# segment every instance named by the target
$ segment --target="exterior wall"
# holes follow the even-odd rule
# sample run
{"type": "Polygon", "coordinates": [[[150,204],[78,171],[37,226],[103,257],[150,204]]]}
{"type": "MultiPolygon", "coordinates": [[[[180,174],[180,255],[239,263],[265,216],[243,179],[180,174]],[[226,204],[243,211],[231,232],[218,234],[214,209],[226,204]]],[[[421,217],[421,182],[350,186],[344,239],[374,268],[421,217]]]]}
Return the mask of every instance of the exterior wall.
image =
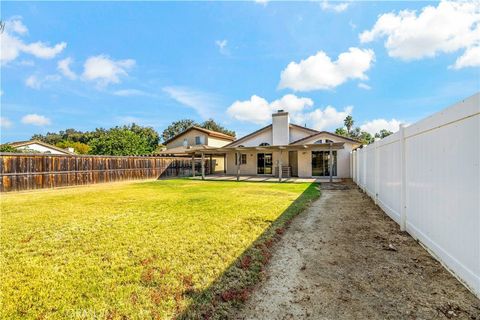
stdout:
{"type": "Polygon", "coordinates": [[[69,154],[66,152],[61,152],[57,150],[46,147],[45,146],[34,143],[26,146],[17,147],[16,149],[21,150],[29,149],[37,151],[37,152],[55,154],[69,154]]]}
{"type": "Polygon", "coordinates": [[[213,147],[222,147],[232,142],[233,141],[218,138],[209,136],[207,138],[206,145],[213,147]]]}
{"type": "Polygon", "coordinates": [[[224,171],[225,166],[224,157],[222,156],[213,156],[212,159],[213,164],[212,171],[214,173],[223,173],[224,171]]]}
{"type": "Polygon", "coordinates": [[[254,136],[249,138],[248,140],[240,143],[240,145],[247,147],[259,146],[260,144],[265,142],[271,145],[272,145],[273,141],[272,140],[272,131],[270,127],[269,129],[254,136]]]}
{"type": "Polygon", "coordinates": [[[445,265],[465,283],[476,295],[480,297],[480,160],[480,93],[479,93],[408,127],[388,137],[355,152],[353,158],[356,162],[354,177],[356,183],[370,195],[390,217],[399,223],[401,227],[425,245],[435,257],[445,265]]]}
{"type": "Polygon", "coordinates": [[[272,145],[288,145],[290,142],[289,137],[290,139],[289,130],[290,128],[289,123],[289,117],[287,112],[277,113],[272,115],[272,141],[273,141],[272,145]]]}
{"type": "Polygon", "coordinates": [[[203,145],[215,147],[221,147],[231,142],[232,141],[209,136],[205,133],[194,129],[179,136],[167,144],[166,145],[166,149],[171,149],[177,147],[183,146],[184,139],[187,139],[188,143],[188,146],[195,146],[195,137],[199,136],[203,137],[203,145]]]}
{"type": "Polygon", "coordinates": [[[204,133],[194,129],[179,136],[178,137],[167,144],[166,143],[166,148],[169,149],[177,147],[183,146],[183,142],[186,138],[188,142],[188,146],[195,146],[195,137],[197,136],[201,136],[205,137],[203,138],[206,144],[207,139],[207,135],[204,133]]]}
{"type": "Polygon", "coordinates": [[[290,143],[307,137],[308,135],[309,137],[312,133],[308,131],[297,128],[292,126],[290,129],[289,135],[290,143]]]}

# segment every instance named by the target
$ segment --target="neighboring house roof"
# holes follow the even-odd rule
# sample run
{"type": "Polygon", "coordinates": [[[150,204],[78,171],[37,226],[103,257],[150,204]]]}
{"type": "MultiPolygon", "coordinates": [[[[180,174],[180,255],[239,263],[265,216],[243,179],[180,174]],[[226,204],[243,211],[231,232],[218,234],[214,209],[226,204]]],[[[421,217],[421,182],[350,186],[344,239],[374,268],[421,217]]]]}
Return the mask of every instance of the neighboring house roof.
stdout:
{"type": "Polygon", "coordinates": [[[32,140],[28,141],[20,141],[8,143],[8,145],[12,145],[11,146],[16,148],[21,147],[26,147],[33,144],[37,144],[57,151],[66,154],[74,155],[74,153],[68,152],[70,151],[55,146],[41,141],[39,140],[32,140]]]}
{"type": "MultiPolygon", "coordinates": [[[[255,131],[239,139],[234,141],[231,143],[223,147],[229,147],[233,145],[234,144],[240,143],[250,138],[267,130],[271,128],[273,126],[270,124],[255,131]]],[[[318,132],[317,130],[294,124],[289,124],[289,126],[295,128],[307,131],[313,134],[317,134],[318,132]]]]}
{"type": "Polygon", "coordinates": [[[190,146],[184,147],[186,146],[181,146],[169,149],[163,150],[157,153],[157,154],[161,155],[176,154],[183,154],[190,153],[194,151],[203,150],[217,149],[216,147],[212,147],[204,145],[197,145],[195,146],[190,146]]]}
{"type": "Polygon", "coordinates": [[[164,142],[164,144],[167,144],[174,140],[190,131],[195,130],[205,133],[209,136],[222,139],[231,141],[235,140],[235,137],[219,132],[195,126],[191,126],[182,132],[172,137],[164,142]]]}
{"type": "Polygon", "coordinates": [[[350,138],[326,131],[319,131],[321,132],[316,131],[318,132],[314,134],[295,141],[289,144],[292,144],[290,145],[298,144],[304,141],[315,138],[317,136],[319,136],[323,134],[327,134],[345,140],[358,144],[362,144],[362,142],[355,139],[350,138]]]}

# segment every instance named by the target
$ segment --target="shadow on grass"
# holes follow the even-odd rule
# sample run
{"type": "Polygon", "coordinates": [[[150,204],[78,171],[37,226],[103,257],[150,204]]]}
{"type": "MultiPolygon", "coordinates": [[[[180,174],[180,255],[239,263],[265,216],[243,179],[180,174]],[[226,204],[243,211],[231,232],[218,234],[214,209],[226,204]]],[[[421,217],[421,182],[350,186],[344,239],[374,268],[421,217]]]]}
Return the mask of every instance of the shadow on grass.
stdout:
{"type": "Polygon", "coordinates": [[[248,298],[255,285],[262,279],[264,267],[268,262],[270,258],[273,244],[278,241],[293,218],[301,212],[314,200],[320,196],[319,185],[316,183],[311,183],[305,191],[262,233],[209,287],[201,291],[192,291],[186,293],[193,301],[185,311],[175,317],[178,319],[230,319],[239,311],[244,303],[248,298]]]}

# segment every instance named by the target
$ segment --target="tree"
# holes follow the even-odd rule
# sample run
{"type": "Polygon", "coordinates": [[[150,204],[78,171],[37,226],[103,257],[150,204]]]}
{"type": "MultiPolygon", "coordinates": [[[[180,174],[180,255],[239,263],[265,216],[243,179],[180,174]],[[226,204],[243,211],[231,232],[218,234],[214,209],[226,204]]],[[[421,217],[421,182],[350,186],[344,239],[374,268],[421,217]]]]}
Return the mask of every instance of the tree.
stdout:
{"type": "Polygon", "coordinates": [[[180,133],[184,131],[190,127],[196,125],[196,121],[189,119],[183,119],[181,120],[175,121],[173,122],[163,131],[162,136],[163,141],[166,141],[180,133]]]}
{"type": "Polygon", "coordinates": [[[344,120],[344,126],[346,127],[348,135],[349,133],[350,135],[351,129],[353,127],[354,123],[353,117],[350,115],[348,115],[344,120]]]}
{"type": "Polygon", "coordinates": [[[220,125],[210,118],[211,119],[209,119],[205,121],[201,124],[199,126],[206,129],[219,132],[235,137],[236,135],[235,131],[229,130],[220,125]]]}
{"type": "Polygon", "coordinates": [[[90,152],[91,148],[90,146],[86,144],[81,142],[77,142],[65,140],[66,141],[62,141],[56,144],[56,146],[60,148],[65,149],[70,147],[74,149],[75,153],[80,154],[87,154],[90,152]]]}
{"type": "Polygon", "coordinates": [[[125,127],[115,127],[105,132],[104,134],[97,138],[92,139],[89,144],[92,148],[90,153],[100,155],[142,155],[151,153],[154,149],[149,145],[148,140],[125,127]]]}
{"type": "Polygon", "coordinates": [[[349,135],[347,131],[344,127],[340,127],[342,128],[338,128],[335,130],[335,134],[343,136],[348,137],[349,135]]]}
{"type": "Polygon", "coordinates": [[[381,129],[383,130],[380,130],[380,132],[375,134],[375,138],[380,138],[382,139],[392,134],[393,134],[393,132],[385,129],[381,129]]]}
{"type": "Polygon", "coordinates": [[[3,144],[1,145],[0,146],[0,152],[16,153],[20,153],[21,151],[18,150],[12,146],[8,144],[3,144]]]}
{"type": "Polygon", "coordinates": [[[374,142],[374,138],[370,133],[363,131],[361,131],[359,138],[360,142],[361,140],[363,144],[369,144],[374,142]]]}

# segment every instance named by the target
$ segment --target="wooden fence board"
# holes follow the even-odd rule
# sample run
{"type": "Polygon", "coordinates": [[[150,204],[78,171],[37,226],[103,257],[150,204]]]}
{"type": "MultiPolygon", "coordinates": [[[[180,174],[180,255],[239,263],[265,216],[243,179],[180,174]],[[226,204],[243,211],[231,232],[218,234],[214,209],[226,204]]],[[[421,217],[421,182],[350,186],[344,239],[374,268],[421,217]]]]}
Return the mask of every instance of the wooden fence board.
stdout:
{"type": "MultiPolygon", "coordinates": [[[[169,177],[183,177],[192,175],[192,167],[191,158],[183,158],[148,156],[84,156],[41,154],[5,154],[0,154],[0,192],[20,191],[27,190],[92,184],[128,180],[136,180],[169,177]]],[[[196,175],[201,175],[201,159],[195,159],[195,166],[196,175]]],[[[209,174],[210,167],[209,160],[206,160],[205,167],[206,174],[209,174]]]]}

